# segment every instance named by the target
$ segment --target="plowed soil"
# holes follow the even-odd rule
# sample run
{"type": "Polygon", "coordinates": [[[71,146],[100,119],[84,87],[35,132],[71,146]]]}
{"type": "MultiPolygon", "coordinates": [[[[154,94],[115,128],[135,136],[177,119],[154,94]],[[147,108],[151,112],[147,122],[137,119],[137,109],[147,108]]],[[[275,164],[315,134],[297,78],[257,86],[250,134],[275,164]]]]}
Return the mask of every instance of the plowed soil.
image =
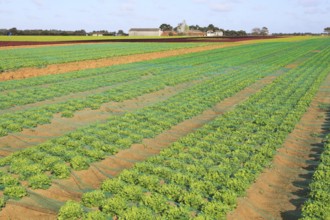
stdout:
{"type": "Polygon", "coordinates": [[[60,41],[4,41],[0,42],[0,47],[14,47],[30,45],[57,45],[66,44],[99,43],[112,43],[121,42],[140,43],[144,42],[159,43],[180,43],[203,42],[235,42],[251,40],[270,39],[279,38],[274,36],[248,36],[244,37],[196,37],[174,38],[157,38],[129,39],[131,38],[123,39],[125,38],[119,39],[114,39],[94,40],[60,41]]]}
{"type": "Polygon", "coordinates": [[[201,114],[188,120],[182,122],[168,130],[151,139],[144,139],[142,143],[133,145],[129,149],[121,151],[115,155],[107,158],[104,160],[93,164],[88,170],[80,171],[74,171],[69,179],[65,180],[54,180],[52,186],[46,190],[37,190],[31,191],[31,196],[22,199],[18,201],[9,201],[0,214],[0,218],[7,219],[15,218],[16,219],[37,219],[40,215],[46,219],[56,219],[56,214],[61,205],[69,199],[75,200],[79,201],[83,192],[99,187],[104,179],[118,175],[123,170],[131,167],[137,162],[142,161],[151,156],[158,154],[160,150],[165,148],[175,141],[207,123],[222,114],[236,107],[236,105],[245,100],[251,95],[255,93],[277,78],[276,74],[271,76],[266,77],[219,103],[212,108],[205,111],[201,114]]]}
{"type": "Polygon", "coordinates": [[[58,74],[87,69],[97,68],[130,63],[168,57],[186,54],[191,53],[204,51],[228,47],[237,46],[252,43],[248,41],[243,41],[241,42],[221,44],[215,44],[204,46],[192,48],[172,50],[171,51],[155,52],[143,54],[139,54],[123,56],[111,58],[75,62],[60,64],[55,64],[49,65],[43,68],[22,68],[14,71],[10,71],[4,72],[0,74],[0,81],[3,81],[15,79],[22,79],[26,78],[39,76],[53,74],[58,74]]]}
{"type": "Polygon", "coordinates": [[[322,134],[329,130],[329,109],[325,110],[320,108],[320,104],[330,105],[330,74],[323,83],[307,111],[303,116],[293,131],[287,138],[282,148],[279,149],[272,163],[272,167],[265,170],[247,192],[247,197],[239,199],[237,209],[228,215],[229,220],[235,219],[239,220],[250,219],[282,219],[293,220],[301,218],[301,210],[302,204],[306,201],[308,194],[308,186],[314,171],[317,166],[322,149],[322,134]]]}

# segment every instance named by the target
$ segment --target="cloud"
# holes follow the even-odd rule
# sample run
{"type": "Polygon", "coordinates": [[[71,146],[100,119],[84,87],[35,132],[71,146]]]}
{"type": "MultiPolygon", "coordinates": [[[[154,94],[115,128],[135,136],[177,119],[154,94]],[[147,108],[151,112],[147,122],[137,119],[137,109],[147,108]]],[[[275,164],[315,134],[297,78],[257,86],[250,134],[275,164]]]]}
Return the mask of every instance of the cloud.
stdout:
{"type": "Polygon", "coordinates": [[[0,0],[0,4],[3,4],[10,3],[10,0],[0,0]]]}
{"type": "Polygon", "coordinates": [[[26,18],[30,20],[40,21],[42,18],[38,16],[34,15],[27,15],[26,18]]]}
{"type": "Polygon", "coordinates": [[[60,19],[64,18],[63,17],[63,15],[59,14],[54,14],[54,17],[60,19]]]}
{"type": "Polygon", "coordinates": [[[195,3],[207,3],[209,1],[207,0],[191,0],[195,3]]]}
{"type": "Polygon", "coordinates": [[[218,12],[228,12],[233,10],[234,8],[234,7],[238,6],[243,3],[243,0],[225,0],[218,2],[220,1],[204,0],[192,0],[197,2],[202,1],[206,3],[211,10],[218,12]]]}
{"type": "Polygon", "coordinates": [[[314,7],[320,5],[322,3],[321,0],[298,0],[298,4],[304,7],[314,7]]]}
{"type": "Polygon", "coordinates": [[[0,14],[12,14],[15,12],[8,10],[0,9],[0,14]]]}
{"type": "Polygon", "coordinates": [[[134,6],[130,4],[126,3],[125,3],[121,5],[121,10],[125,12],[130,12],[134,10],[134,6]]]}
{"type": "Polygon", "coordinates": [[[85,9],[80,9],[78,10],[77,11],[77,12],[82,13],[90,13],[92,11],[85,9]]]}
{"type": "Polygon", "coordinates": [[[321,11],[317,8],[313,7],[311,8],[309,8],[304,11],[305,14],[317,14],[321,11]]]}
{"type": "Polygon", "coordinates": [[[265,5],[257,5],[252,8],[254,11],[264,11],[268,9],[269,8],[265,5]]]}
{"type": "Polygon", "coordinates": [[[32,3],[39,7],[45,6],[44,5],[44,1],[42,0],[32,0],[32,3]]]}
{"type": "Polygon", "coordinates": [[[130,13],[134,11],[135,7],[135,2],[132,0],[128,0],[128,1],[121,3],[120,8],[121,12],[126,13],[130,13]]]}
{"type": "Polygon", "coordinates": [[[167,10],[171,10],[165,5],[159,5],[158,4],[157,9],[161,10],[165,10],[163,11],[167,10]]]}
{"type": "Polygon", "coordinates": [[[297,3],[299,6],[304,8],[304,14],[309,15],[316,15],[327,14],[329,8],[327,9],[323,7],[328,4],[328,0],[297,0],[297,3]]]}
{"type": "Polygon", "coordinates": [[[327,14],[327,11],[314,7],[309,7],[311,8],[307,8],[305,11],[305,14],[311,14],[309,15],[320,14],[327,14]]]}
{"type": "Polygon", "coordinates": [[[232,6],[228,3],[214,3],[210,5],[210,7],[213,11],[222,12],[227,12],[232,10],[232,6]]]}

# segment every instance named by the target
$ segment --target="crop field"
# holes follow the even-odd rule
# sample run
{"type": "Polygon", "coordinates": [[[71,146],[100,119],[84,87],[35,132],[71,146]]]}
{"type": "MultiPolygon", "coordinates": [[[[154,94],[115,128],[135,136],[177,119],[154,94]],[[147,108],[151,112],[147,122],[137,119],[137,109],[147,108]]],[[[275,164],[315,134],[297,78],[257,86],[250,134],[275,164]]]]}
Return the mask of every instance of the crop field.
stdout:
{"type": "Polygon", "coordinates": [[[330,162],[329,158],[330,82],[330,37],[299,38],[258,40],[247,43],[105,43],[53,46],[8,48],[0,50],[0,75],[4,76],[0,85],[0,219],[307,219],[330,219],[330,162]],[[101,61],[103,65],[91,65],[101,61]]]}
{"type": "Polygon", "coordinates": [[[141,54],[151,52],[164,51],[187,48],[206,45],[204,44],[182,43],[176,44],[172,43],[164,44],[160,44],[156,47],[151,43],[132,44],[128,43],[109,44],[99,43],[101,44],[75,45],[69,45],[63,46],[21,49],[0,50],[1,61],[0,62],[0,72],[19,68],[35,66],[40,67],[56,63],[61,63],[95,59],[110,58],[115,56],[119,56],[135,54],[141,54]]]}

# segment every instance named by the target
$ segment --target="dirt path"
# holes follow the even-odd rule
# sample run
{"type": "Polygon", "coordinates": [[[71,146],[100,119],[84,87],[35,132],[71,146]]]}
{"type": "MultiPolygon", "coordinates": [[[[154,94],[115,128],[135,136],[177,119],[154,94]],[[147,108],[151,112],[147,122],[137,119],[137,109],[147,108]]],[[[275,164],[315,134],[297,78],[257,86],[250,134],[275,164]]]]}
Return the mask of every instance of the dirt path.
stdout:
{"type": "Polygon", "coordinates": [[[200,80],[195,80],[195,81],[184,83],[171,87],[167,87],[161,90],[143,95],[133,99],[122,101],[124,102],[112,102],[103,104],[100,109],[95,110],[87,109],[76,112],[73,118],[64,118],[59,114],[55,115],[50,124],[40,125],[38,127],[31,129],[24,129],[22,132],[10,134],[0,138],[0,156],[7,156],[13,152],[42,143],[52,138],[64,135],[64,134],[69,132],[96,122],[104,122],[112,115],[117,115],[136,110],[158,102],[163,101],[176,94],[202,81],[200,80]]]}
{"type": "Polygon", "coordinates": [[[240,42],[231,43],[215,44],[210,45],[192,48],[179,49],[175,50],[148,53],[144,54],[139,54],[123,56],[111,58],[102,59],[94,60],[90,60],[75,62],[60,64],[55,64],[49,65],[44,68],[25,68],[19,69],[15,71],[11,71],[0,73],[0,81],[3,81],[15,79],[20,79],[38,76],[53,74],[59,74],[68,72],[109,66],[150,60],[161,58],[186,54],[191,53],[204,51],[228,47],[236,46],[253,43],[253,41],[242,41],[240,42]]]}
{"type": "Polygon", "coordinates": [[[303,116],[293,131],[287,138],[282,148],[279,149],[272,163],[272,167],[265,170],[247,192],[247,197],[239,199],[237,209],[228,215],[228,220],[237,219],[241,220],[248,219],[282,219],[293,220],[301,218],[301,207],[305,200],[308,193],[308,185],[319,160],[320,154],[322,151],[322,139],[319,135],[325,132],[329,123],[329,114],[320,108],[320,104],[330,105],[330,74],[323,83],[307,111],[303,116]]]}
{"type": "Polygon", "coordinates": [[[255,93],[277,78],[276,74],[262,79],[232,96],[219,103],[212,108],[205,111],[201,114],[179,124],[151,139],[144,139],[142,144],[134,144],[129,149],[121,151],[115,155],[93,164],[88,170],[80,171],[74,171],[69,179],[63,180],[54,180],[52,186],[46,190],[34,190],[29,197],[26,197],[19,201],[9,201],[6,206],[0,214],[0,218],[10,218],[15,216],[16,220],[22,218],[16,213],[25,213],[24,218],[28,217],[32,219],[41,216],[46,216],[46,219],[55,219],[57,211],[62,204],[69,199],[80,200],[82,193],[92,189],[98,188],[104,179],[118,175],[123,170],[132,167],[135,163],[146,160],[149,157],[158,154],[160,150],[165,148],[180,138],[201,127],[214,119],[218,116],[234,108],[238,104],[244,101],[251,95],[255,93]]]}

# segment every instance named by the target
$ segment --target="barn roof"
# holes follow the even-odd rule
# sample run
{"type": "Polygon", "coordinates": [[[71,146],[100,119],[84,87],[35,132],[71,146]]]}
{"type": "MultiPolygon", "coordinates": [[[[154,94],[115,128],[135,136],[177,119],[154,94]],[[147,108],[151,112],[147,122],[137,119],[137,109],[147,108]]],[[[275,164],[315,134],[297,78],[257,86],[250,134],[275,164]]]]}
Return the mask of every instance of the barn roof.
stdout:
{"type": "Polygon", "coordinates": [[[157,28],[132,28],[128,31],[158,31],[161,29],[157,28]]]}

